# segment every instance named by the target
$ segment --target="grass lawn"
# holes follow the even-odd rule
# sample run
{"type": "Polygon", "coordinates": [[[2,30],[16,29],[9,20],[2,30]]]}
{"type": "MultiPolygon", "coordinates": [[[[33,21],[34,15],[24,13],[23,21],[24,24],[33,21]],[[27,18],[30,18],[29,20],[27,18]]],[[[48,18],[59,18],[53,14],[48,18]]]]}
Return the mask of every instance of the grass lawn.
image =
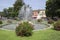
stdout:
{"type": "Polygon", "coordinates": [[[28,37],[18,37],[16,36],[14,31],[1,30],[0,31],[0,40],[60,40],[60,31],[57,31],[50,29],[46,30],[43,30],[34,32],[32,36],[28,37]]]}

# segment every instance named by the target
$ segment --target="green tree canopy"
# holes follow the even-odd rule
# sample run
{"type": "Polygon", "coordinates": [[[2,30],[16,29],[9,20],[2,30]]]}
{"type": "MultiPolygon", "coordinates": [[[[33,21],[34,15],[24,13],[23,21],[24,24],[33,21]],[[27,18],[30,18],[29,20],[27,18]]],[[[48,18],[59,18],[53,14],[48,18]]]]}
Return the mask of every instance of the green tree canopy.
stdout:
{"type": "Polygon", "coordinates": [[[4,11],[4,16],[7,17],[17,17],[18,15],[19,10],[23,5],[24,4],[23,0],[16,0],[16,1],[13,6],[14,7],[10,7],[7,9],[8,8],[4,8],[3,13],[4,11]]]}
{"type": "Polygon", "coordinates": [[[47,17],[60,17],[60,11],[58,12],[57,12],[60,8],[60,0],[47,0],[46,3],[46,13],[47,17]]]}
{"type": "Polygon", "coordinates": [[[22,8],[20,7],[22,7],[24,3],[23,0],[16,0],[15,4],[14,5],[14,12],[17,13],[20,11],[18,10],[22,8]]]}

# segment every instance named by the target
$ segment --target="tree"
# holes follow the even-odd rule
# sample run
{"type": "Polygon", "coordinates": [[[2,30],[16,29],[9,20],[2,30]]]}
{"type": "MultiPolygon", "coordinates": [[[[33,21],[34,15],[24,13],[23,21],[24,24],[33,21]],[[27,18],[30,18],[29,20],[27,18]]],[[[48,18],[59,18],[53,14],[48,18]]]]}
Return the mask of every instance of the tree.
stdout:
{"type": "Polygon", "coordinates": [[[1,19],[3,15],[4,17],[4,13],[2,12],[0,12],[0,17],[1,19]]]}
{"type": "Polygon", "coordinates": [[[4,16],[8,18],[13,16],[10,15],[13,13],[13,7],[9,7],[7,10],[5,7],[4,12],[4,16]]]}
{"type": "Polygon", "coordinates": [[[60,8],[60,0],[47,0],[46,3],[46,16],[49,17],[53,18],[54,17],[60,17],[60,11],[58,11],[60,8]]]}
{"type": "Polygon", "coordinates": [[[16,17],[16,14],[15,16],[16,12],[15,14],[14,11],[13,7],[9,7],[8,10],[9,15],[7,16],[12,17],[16,17]]]}
{"type": "Polygon", "coordinates": [[[8,15],[8,10],[5,8],[4,7],[3,12],[5,17],[9,16],[8,15]]]}
{"type": "Polygon", "coordinates": [[[3,16],[4,15],[3,12],[0,12],[0,16],[3,16]]]}
{"type": "Polygon", "coordinates": [[[14,3],[13,7],[9,7],[8,9],[6,8],[4,8],[3,13],[4,11],[4,16],[8,18],[10,17],[14,17],[13,18],[18,16],[18,13],[21,8],[22,7],[24,3],[23,4],[23,0],[16,0],[15,5],[14,3]]]}
{"type": "Polygon", "coordinates": [[[19,10],[20,10],[24,3],[23,4],[23,0],[16,0],[15,4],[14,5],[14,12],[18,15],[19,10]]]}

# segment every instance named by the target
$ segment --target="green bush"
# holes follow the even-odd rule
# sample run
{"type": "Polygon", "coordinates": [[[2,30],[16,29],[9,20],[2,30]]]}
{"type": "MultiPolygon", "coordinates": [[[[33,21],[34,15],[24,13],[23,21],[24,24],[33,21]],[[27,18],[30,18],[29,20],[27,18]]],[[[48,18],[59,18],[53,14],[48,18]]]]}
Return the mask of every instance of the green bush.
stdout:
{"type": "Polygon", "coordinates": [[[0,25],[1,24],[4,22],[0,21],[0,25]]]}
{"type": "Polygon", "coordinates": [[[15,16],[14,20],[20,21],[20,19],[16,17],[15,16]]]}
{"type": "Polygon", "coordinates": [[[57,21],[54,25],[54,29],[56,30],[60,30],[60,21],[57,21]]]}
{"type": "Polygon", "coordinates": [[[42,22],[42,19],[38,19],[37,22],[42,22]]]}
{"type": "Polygon", "coordinates": [[[55,22],[52,20],[48,20],[48,24],[51,24],[55,22]]]}
{"type": "Polygon", "coordinates": [[[16,26],[16,32],[17,36],[31,36],[32,35],[33,25],[31,23],[27,22],[22,22],[22,24],[21,22],[17,28],[16,26]]]}
{"type": "Polygon", "coordinates": [[[12,21],[11,20],[7,20],[7,23],[12,23],[12,21]]]}

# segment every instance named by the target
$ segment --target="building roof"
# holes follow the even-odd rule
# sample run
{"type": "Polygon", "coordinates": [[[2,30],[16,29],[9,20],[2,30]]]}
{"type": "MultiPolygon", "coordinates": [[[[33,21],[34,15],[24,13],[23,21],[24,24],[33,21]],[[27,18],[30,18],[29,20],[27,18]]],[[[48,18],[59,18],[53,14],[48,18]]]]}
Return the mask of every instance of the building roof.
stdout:
{"type": "Polygon", "coordinates": [[[45,9],[40,9],[38,10],[33,10],[33,12],[45,11],[45,9]]]}
{"type": "Polygon", "coordinates": [[[33,10],[33,12],[39,12],[39,10],[33,10]]]}

